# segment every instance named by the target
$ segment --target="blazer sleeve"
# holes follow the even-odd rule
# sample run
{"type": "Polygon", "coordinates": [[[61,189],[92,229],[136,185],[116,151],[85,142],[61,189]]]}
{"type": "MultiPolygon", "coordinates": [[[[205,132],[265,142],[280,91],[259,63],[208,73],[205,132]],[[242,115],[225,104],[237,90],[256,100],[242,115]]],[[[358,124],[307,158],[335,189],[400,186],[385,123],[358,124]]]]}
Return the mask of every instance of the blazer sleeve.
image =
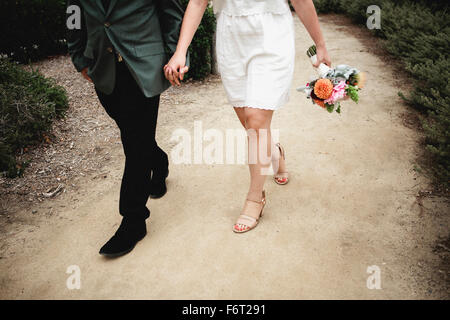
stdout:
{"type": "MultiPolygon", "coordinates": [[[[157,7],[161,28],[164,41],[170,51],[171,56],[174,52],[175,53],[179,37],[184,14],[184,10],[179,0],[156,0],[157,7]]],[[[186,64],[188,67],[189,63],[189,55],[188,53],[186,64]]]]}
{"type": "MultiPolygon", "coordinates": [[[[74,5],[79,7],[81,15],[81,29],[68,29],[67,34],[67,39],[68,51],[71,57],[73,63],[77,71],[80,72],[84,69],[92,64],[92,60],[84,56],[84,51],[86,47],[87,37],[87,33],[85,19],[83,10],[81,4],[79,0],[67,0],[67,8],[74,5]]],[[[72,13],[67,13],[67,18],[69,18],[72,13]]]]}

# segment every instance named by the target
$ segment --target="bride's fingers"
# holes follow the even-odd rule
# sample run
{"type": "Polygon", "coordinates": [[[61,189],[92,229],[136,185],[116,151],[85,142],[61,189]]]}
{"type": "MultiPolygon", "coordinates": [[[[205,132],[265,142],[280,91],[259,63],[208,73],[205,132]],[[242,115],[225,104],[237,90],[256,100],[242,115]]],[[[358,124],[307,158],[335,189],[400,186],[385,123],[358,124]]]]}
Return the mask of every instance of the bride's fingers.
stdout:
{"type": "Polygon", "coordinates": [[[164,73],[166,77],[170,82],[173,86],[181,86],[180,78],[182,80],[183,80],[184,74],[189,69],[186,67],[180,68],[180,72],[168,65],[165,65],[164,68],[164,73]]]}
{"type": "Polygon", "coordinates": [[[322,63],[323,63],[328,66],[331,67],[331,62],[328,56],[326,56],[322,58],[322,63]]]}
{"type": "Polygon", "coordinates": [[[319,56],[318,55],[316,64],[314,64],[314,67],[317,68],[321,65],[319,64],[325,63],[324,60],[325,59],[321,56],[319,56]]]}
{"type": "Polygon", "coordinates": [[[323,63],[324,64],[328,66],[329,67],[331,67],[331,61],[329,59],[325,58],[320,58],[322,59],[318,59],[317,63],[313,65],[313,66],[317,68],[318,67],[323,63]]]}

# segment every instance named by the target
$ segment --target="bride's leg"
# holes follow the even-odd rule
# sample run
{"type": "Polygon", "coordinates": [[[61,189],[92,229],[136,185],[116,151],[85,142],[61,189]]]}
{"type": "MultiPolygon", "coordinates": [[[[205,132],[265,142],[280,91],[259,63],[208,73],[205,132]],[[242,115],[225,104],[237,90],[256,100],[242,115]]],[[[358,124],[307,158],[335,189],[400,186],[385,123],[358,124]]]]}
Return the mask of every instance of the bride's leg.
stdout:
{"type": "MultiPolygon", "coordinates": [[[[282,175],[277,178],[277,173],[287,173],[285,159],[281,156],[281,151],[277,144],[270,138],[271,144],[271,155],[272,155],[271,159],[273,171],[275,175],[275,179],[282,183],[288,180],[282,175]]],[[[243,127],[247,130],[246,120],[247,122],[246,108],[239,107],[235,107],[234,109],[243,127]]],[[[268,139],[270,136],[270,129],[268,135],[268,139]]],[[[270,124],[269,127],[270,128],[270,124]]]]}
{"type": "Polygon", "coordinates": [[[272,143],[270,127],[273,111],[253,108],[234,108],[243,126],[247,129],[248,139],[248,147],[249,165],[251,180],[249,189],[243,210],[236,223],[233,227],[233,231],[239,233],[246,232],[254,228],[257,224],[265,204],[265,196],[263,193],[266,176],[270,167],[271,159],[272,143]]]}
{"type": "Polygon", "coordinates": [[[245,117],[249,140],[249,165],[251,180],[247,199],[255,201],[260,201],[265,182],[270,166],[272,142],[270,127],[273,113],[273,111],[253,108],[245,108],[245,117]]]}
{"type": "Polygon", "coordinates": [[[246,129],[246,120],[245,109],[247,108],[239,107],[234,107],[234,109],[239,119],[239,120],[244,128],[246,129]]]}

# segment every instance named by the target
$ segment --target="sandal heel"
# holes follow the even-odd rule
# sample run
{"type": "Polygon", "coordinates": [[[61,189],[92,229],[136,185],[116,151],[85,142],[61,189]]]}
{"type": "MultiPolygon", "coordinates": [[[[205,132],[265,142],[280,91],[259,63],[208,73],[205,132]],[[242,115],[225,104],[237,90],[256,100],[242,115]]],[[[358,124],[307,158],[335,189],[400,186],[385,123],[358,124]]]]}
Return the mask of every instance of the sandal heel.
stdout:
{"type": "MultiPolygon", "coordinates": [[[[286,185],[289,181],[289,173],[287,172],[277,172],[274,176],[274,181],[279,185],[286,185]]],[[[278,147],[280,154],[280,160],[283,159],[284,161],[286,160],[285,151],[283,147],[282,147],[280,143],[277,143],[276,146],[278,147]]]]}

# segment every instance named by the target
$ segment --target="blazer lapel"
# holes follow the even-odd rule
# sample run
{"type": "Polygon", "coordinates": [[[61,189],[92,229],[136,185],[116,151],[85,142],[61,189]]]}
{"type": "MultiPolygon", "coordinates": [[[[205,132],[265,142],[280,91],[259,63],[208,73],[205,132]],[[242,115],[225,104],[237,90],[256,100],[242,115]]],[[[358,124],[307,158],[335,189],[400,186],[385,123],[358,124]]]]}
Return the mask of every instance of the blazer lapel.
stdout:
{"type": "MultiPolygon", "coordinates": [[[[105,15],[107,17],[109,16],[117,3],[118,0],[111,0],[109,7],[105,15]]],[[[102,1],[100,0],[99,0],[100,2],[102,1]]]]}
{"type": "Polygon", "coordinates": [[[102,1],[103,0],[95,0],[96,3],[100,10],[103,15],[105,15],[106,14],[105,9],[103,6],[102,1]]]}

